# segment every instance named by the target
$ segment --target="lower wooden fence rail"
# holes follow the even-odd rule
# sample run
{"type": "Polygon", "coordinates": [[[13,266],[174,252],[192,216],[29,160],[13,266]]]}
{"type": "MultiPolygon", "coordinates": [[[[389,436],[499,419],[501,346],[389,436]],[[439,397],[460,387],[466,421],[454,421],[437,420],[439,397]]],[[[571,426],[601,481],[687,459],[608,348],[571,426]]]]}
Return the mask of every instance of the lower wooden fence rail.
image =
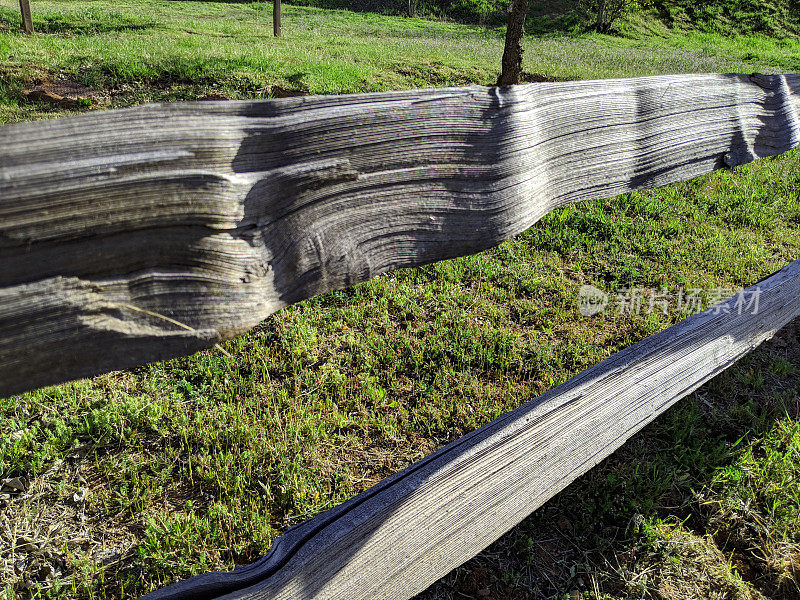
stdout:
{"type": "MultiPolygon", "coordinates": [[[[556,206],[677,182],[800,146],[800,75],[706,74],[493,87],[470,87],[252,102],[216,102],[157,105],[0,127],[0,396],[193,352],[244,332],[283,306],[393,270],[480,251],[523,231],[556,206]]],[[[204,575],[151,594],[150,598],[407,598],[475,554],[616,448],[663,410],[764,340],[799,313],[800,265],[796,262],[725,306],[711,309],[623,351],[532,402],[461,439],[336,508],[288,531],[261,562],[226,573],[204,575]]]]}
{"type": "Polygon", "coordinates": [[[606,457],[666,409],[763,342],[800,313],[800,258],[763,282],[726,301],[618,353],[545,394],[452,443],[339,506],[293,528],[275,542],[270,553],[258,563],[226,573],[212,573],[196,577],[144,596],[149,600],[314,598],[381,599],[410,598],[485,548],[561,490],[606,457]]]}

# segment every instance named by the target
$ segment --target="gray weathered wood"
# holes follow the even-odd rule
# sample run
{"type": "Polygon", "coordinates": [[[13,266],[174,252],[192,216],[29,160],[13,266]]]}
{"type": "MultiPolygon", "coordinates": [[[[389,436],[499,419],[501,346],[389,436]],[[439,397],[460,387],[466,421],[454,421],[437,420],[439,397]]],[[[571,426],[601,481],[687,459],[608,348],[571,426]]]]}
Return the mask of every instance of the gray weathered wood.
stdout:
{"type": "MultiPolygon", "coordinates": [[[[287,304],[394,269],[479,251],[520,232],[558,205],[666,184],[787,150],[800,144],[800,76],[697,75],[495,88],[467,88],[261,102],[159,105],[0,128],[0,395],[189,352],[242,332],[287,304]]],[[[344,504],[289,531],[262,561],[227,574],[207,574],[153,594],[159,598],[406,598],[479,551],[608,454],[667,407],[743,355],[800,313],[800,260],[761,284],[758,315],[709,310],[618,354],[523,407],[470,434],[344,504]]]]}
{"type": "Polygon", "coordinates": [[[188,600],[223,597],[228,600],[303,599],[406,599],[422,590],[455,567],[468,560],[613,451],[671,405],[726,368],[800,314],[800,259],[745,293],[690,318],[619,353],[490,424],[467,435],[345,503],[294,528],[276,541],[270,554],[253,565],[225,573],[212,573],[193,578],[146,596],[147,600],[188,600]]]}
{"type": "Polygon", "coordinates": [[[188,353],[244,332],[278,309],[298,300],[356,283],[390,270],[480,251],[526,229],[553,208],[569,203],[662,185],[788,150],[799,143],[800,75],[683,75],[632,79],[538,84],[505,88],[472,87],[252,102],[216,102],[157,105],[2,127],[0,137],[0,395],[188,353]]]}

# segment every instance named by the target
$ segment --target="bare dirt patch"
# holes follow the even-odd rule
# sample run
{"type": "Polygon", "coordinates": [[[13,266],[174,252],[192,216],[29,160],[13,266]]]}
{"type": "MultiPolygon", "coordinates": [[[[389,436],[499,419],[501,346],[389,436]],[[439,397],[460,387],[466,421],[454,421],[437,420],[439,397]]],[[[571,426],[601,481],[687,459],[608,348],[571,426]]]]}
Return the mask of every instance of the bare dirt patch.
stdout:
{"type": "Polygon", "coordinates": [[[521,81],[524,83],[536,83],[549,82],[564,81],[564,78],[556,78],[541,74],[538,73],[522,72],[521,77],[521,81]]]}
{"type": "Polygon", "coordinates": [[[104,92],[86,87],[68,79],[51,80],[47,79],[41,79],[31,86],[21,90],[22,96],[30,101],[43,102],[64,108],[73,109],[108,103],[108,97],[104,92]]]}
{"type": "Polygon", "coordinates": [[[203,101],[225,101],[231,99],[224,95],[216,93],[210,93],[199,97],[198,100],[203,101]]]}
{"type": "Polygon", "coordinates": [[[306,96],[310,94],[307,90],[297,89],[291,89],[280,87],[282,86],[274,85],[270,87],[270,96],[274,98],[278,98],[295,97],[306,96]]]}
{"type": "Polygon", "coordinates": [[[34,478],[18,478],[3,481],[0,493],[0,547],[4,548],[0,553],[0,586],[7,586],[16,592],[18,597],[34,596],[49,589],[59,580],[61,585],[71,583],[73,574],[90,565],[97,571],[119,567],[136,544],[136,537],[129,527],[105,512],[102,505],[93,501],[103,483],[94,470],[86,448],[75,448],[64,460],[57,460],[49,470],[34,478]]]}
{"type": "Polygon", "coordinates": [[[776,333],[772,340],[765,345],[765,348],[775,353],[783,354],[789,361],[800,361],[800,319],[792,322],[776,333]]]}

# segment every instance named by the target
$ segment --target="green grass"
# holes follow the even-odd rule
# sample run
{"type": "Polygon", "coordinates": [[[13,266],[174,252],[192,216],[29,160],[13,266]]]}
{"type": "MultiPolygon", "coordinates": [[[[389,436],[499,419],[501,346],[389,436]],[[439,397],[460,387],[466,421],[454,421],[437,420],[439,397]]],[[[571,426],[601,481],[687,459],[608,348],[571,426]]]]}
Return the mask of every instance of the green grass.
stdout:
{"type": "MultiPolygon", "coordinates": [[[[66,78],[107,93],[111,106],[123,106],[147,101],[191,99],[213,94],[234,98],[270,97],[287,90],[311,93],[346,93],[417,87],[492,83],[496,79],[502,43],[502,31],[454,23],[292,6],[285,7],[283,38],[271,38],[271,24],[266,4],[164,1],[35,1],[33,7],[36,35],[29,37],[20,34],[17,3],[12,0],[1,0],[0,13],[0,123],[55,115],[51,106],[23,101],[19,90],[43,79],[66,78]]],[[[598,36],[526,38],[526,71],[550,79],[577,79],[687,72],[800,71],[800,43],[761,37],[727,39],[718,35],[694,33],[677,34],[651,21],[640,21],[627,27],[625,37],[598,36]]]]}
{"type": "MultiPolygon", "coordinates": [[[[109,598],[134,596],[192,574],[253,561],[287,527],[341,502],[437,448],[685,316],[677,310],[629,315],[611,310],[589,319],[577,312],[578,288],[590,283],[614,295],[625,288],[681,289],[737,289],[768,275],[800,255],[800,153],[796,152],[670,187],[559,209],[524,234],[488,252],[389,275],[282,310],[247,335],[196,355],[0,400],[0,478],[20,478],[27,491],[0,497],[0,579],[6,597],[109,598]]],[[[684,400],[602,465],[590,472],[475,560],[430,589],[425,598],[488,597],[678,597],[796,597],[798,556],[798,383],[797,339],[759,351],[684,400]]],[[[264,5],[190,2],[34,2],[37,36],[25,37],[18,30],[16,4],[3,0],[0,4],[0,120],[7,122],[76,113],[22,98],[21,90],[40,79],[64,77],[104,92],[110,106],[218,95],[234,98],[268,97],[295,90],[314,94],[493,82],[502,48],[501,32],[444,22],[286,6],[283,39],[272,39],[264,5]]],[[[673,32],[653,21],[631,20],[623,36],[527,37],[525,71],[553,79],[616,77],[672,72],[723,71],[800,71],[800,41],[673,32]]]]}

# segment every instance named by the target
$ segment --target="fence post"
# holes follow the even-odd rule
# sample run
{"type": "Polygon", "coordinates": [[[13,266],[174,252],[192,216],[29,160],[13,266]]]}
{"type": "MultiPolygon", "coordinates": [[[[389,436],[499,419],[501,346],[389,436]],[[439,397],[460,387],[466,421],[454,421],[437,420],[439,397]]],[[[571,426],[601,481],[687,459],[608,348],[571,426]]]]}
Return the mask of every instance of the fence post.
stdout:
{"type": "Polygon", "coordinates": [[[33,27],[31,9],[29,0],[19,0],[22,20],[22,24],[25,34],[31,34],[34,32],[33,27]]]}
{"type": "Polygon", "coordinates": [[[281,37],[281,0],[273,0],[273,29],[275,37],[281,37]]]}

